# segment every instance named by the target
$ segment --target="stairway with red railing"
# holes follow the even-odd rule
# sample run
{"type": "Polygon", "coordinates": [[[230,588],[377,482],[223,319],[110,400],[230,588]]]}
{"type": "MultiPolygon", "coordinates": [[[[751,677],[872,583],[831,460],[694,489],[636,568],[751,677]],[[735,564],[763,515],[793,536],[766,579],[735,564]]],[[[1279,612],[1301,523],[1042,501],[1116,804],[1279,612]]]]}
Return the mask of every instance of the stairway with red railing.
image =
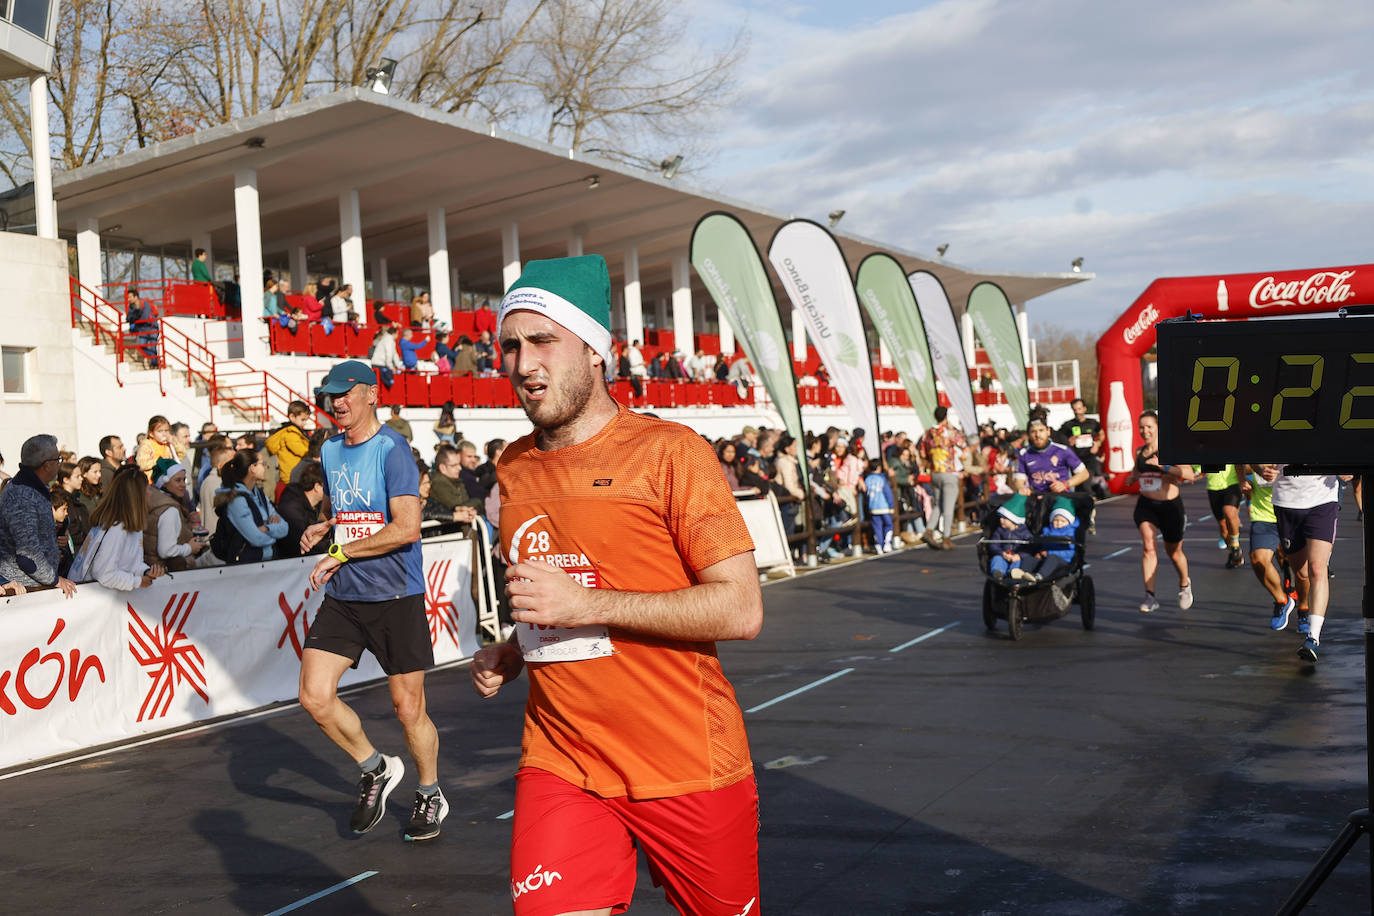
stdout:
{"type": "MultiPolygon", "coordinates": [[[[243,420],[264,427],[286,416],[288,404],[298,400],[311,405],[312,401],[269,372],[255,369],[241,359],[222,359],[171,323],[157,309],[134,330],[128,330],[125,312],[73,278],[70,282],[72,327],[91,334],[94,344],[109,347],[115,358],[114,377],[121,388],[127,382],[131,360],[141,364],[140,368],[157,372],[159,392],[165,396],[169,382],[182,383],[208,399],[210,420],[217,405],[230,410],[243,420]]],[[[319,424],[333,426],[333,418],[311,406],[319,424]]]]}

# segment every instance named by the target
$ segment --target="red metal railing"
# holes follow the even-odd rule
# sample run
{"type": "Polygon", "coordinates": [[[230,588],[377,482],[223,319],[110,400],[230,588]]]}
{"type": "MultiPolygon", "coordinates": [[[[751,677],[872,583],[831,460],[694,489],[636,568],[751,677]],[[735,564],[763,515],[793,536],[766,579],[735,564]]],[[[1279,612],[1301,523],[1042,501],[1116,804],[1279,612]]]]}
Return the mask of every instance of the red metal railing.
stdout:
{"type": "MultiPolygon", "coordinates": [[[[285,418],[290,402],[300,401],[310,405],[311,401],[271,373],[255,369],[240,359],[218,359],[205,344],[195,340],[157,314],[139,323],[137,330],[128,330],[125,312],[74,279],[70,281],[72,327],[90,331],[97,345],[112,343],[115,355],[115,376],[120,387],[124,385],[123,368],[130,353],[136,353],[156,364],[160,393],[165,395],[168,373],[181,373],[187,387],[194,388],[197,380],[205,387],[210,407],[210,419],[214,420],[214,408],[223,404],[267,427],[274,417],[285,418]]],[[[311,406],[320,425],[334,425],[333,417],[311,406]]]]}

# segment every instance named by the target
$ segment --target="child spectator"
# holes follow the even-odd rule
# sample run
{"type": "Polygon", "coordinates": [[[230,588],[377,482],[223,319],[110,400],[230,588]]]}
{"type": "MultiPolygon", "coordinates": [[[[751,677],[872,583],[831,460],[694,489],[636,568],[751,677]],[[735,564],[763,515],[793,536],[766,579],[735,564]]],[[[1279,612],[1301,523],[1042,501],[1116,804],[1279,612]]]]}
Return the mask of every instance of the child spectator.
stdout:
{"type": "Polygon", "coordinates": [[[1025,522],[1026,498],[1018,493],[998,509],[999,530],[990,543],[1003,549],[991,557],[989,570],[994,580],[1001,581],[1009,575],[1017,579],[1022,561],[1021,553],[1025,544],[1015,542],[1028,542],[1032,536],[1025,522]]]}
{"type": "Polygon", "coordinates": [[[106,488],[106,494],[91,517],[92,529],[72,565],[71,579],[78,582],[95,581],[108,588],[123,591],[147,587],[166,571],[158,564],[149,565],[144,560],[144,527],[147,514],[147,479],[132,466],[120,470],[106,488]]]}
{"type": "MultiPolygon", "coordinates": [[[[1050,579],[1071,563],[1074,552],[1074,545],[1069,543],[1049,546],[1035,553],[1036,561],[1020,571],[1020,578],[1031,578],[1037,581],[1050,579]]],[[[1061,497],[1055,501],[1049,522],[1040,533],[1042,537],[1075,538],[1079,523],[1070,501],[1061,497]]]]}
{"type": "Polygon", "coordinates": [[[878,554],[888,553],[893,550],[893,515],[895,500],[887,475],[883,472],[881,460],[871,458],[867,465],[867,473],[864,481],[875,549],[878,554]]]}

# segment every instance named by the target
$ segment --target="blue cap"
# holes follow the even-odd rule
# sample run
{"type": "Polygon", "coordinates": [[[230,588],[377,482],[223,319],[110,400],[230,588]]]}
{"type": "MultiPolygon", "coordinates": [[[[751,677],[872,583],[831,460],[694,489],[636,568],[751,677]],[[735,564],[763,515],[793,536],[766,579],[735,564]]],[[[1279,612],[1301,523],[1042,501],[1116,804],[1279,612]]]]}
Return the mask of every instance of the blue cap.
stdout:
{"type": "Polygon", "coordinates": [[[358,360],[350,360],[340,363],[331,369],[320,386],[320,390],[327,394],[334,395],[345,394],[358,384],[375,385],[377,381],[375,370],[368,364],[358,360]]]}

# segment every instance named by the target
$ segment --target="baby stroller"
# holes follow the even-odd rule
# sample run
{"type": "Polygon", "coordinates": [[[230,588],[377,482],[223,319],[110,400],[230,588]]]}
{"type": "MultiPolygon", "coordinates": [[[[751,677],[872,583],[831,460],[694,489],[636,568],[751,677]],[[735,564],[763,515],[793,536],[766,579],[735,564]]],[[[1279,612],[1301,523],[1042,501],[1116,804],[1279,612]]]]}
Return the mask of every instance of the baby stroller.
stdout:
{"type": "Polygon", "coordinates": [[[1048,522],[1056,499],[1068,499],[1079,522],[1073,537],[1033,536],[1030,540],[1005,538],[997,509],[991,508],[982,522],[983,536],[977,545],[979,566],[986,576],[982,599],[983,621],[988,632],[995,631],[998,619],[1007,620],[1011,640],[1019,640],[1024,623],[1042,624],[1066,616],[1074,603],[1078,603],[1083,629],[1092,631],[1095,619],[1095,590],[1092,578],[1084,573],[1085,544],[1094,502],[1090,494],[1032,494],[1026,501],[1026,527],[1032,532],[1042,531],[1048,522]],[[1009,548],[1025,558],[1045,548],[1062,547],[1070,543],[1073,547],[1072,559],[1046,579],[994,578],[990,568],[991,559],[1009,548]]]}

